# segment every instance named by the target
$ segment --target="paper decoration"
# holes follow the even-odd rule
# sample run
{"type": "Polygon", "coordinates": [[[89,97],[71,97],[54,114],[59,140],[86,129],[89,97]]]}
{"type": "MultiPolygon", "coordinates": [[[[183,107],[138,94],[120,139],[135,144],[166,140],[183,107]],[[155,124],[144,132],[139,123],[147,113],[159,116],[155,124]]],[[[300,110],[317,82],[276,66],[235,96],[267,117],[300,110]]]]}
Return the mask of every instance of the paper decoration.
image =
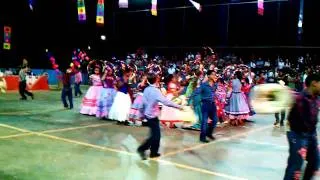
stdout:
{"type": "Polygon", "coordinates": [[[202,9],[200,3],[198,3],[192,0],[189,0],[198,11],[201,12],[202,9]]]}
{"type": "Polygon", "coordinates": [[[97,7],[96,23],[98,24],[102,24],[103,26],[104,22],[104,0],[98,0],[97,7]]]}
{"type": "Polygon", "coordinates": [[[152,0],[152,4],[151,13],[153,16],[157,16],[157,0],[152,0]]]}
{"type": "Polygon", "coordinates": [[[86,15],[85,4],[84,0],[77,0],[78,14],[78,20],[81,21],[86,21],[86,15]]]}
{"type": "Polygon", "coordinates": [[[119,0],[119,8],[128,8],[128,0],[119,0]]]}
{"type": "Polygon", "coordinates": [[[263,16],[264,14],[264,0],[258,0],[258,15],[263,16]]]}
{"type": "Polygon", "coordinates": [[[33,9],[33,3],[34,5],[33,0],[28,0],[30,10],[33,11],[34,7],[33,9]]]}
{"type": "Polygon", "coordinates": [[[11,27],[8,26],[4,26],[4,38],[3,49],[8,50],[12,49],[11,48],[11,27]]]}

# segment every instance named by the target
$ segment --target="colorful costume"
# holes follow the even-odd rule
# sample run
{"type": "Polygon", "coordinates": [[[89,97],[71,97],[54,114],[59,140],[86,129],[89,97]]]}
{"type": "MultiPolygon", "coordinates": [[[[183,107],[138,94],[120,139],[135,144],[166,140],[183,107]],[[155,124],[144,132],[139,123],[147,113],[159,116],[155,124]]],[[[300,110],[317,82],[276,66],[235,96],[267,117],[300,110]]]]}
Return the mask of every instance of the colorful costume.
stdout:
{"type": "Polygon", "coordinates": [[[96,117],[101,118],[108,118],[108,115],[115,98],[117,92],[114,88],[114,78],[111,76],[107,76],[103,83],[104,87],[101,91],[99,101],[98,99],[97,105],[98,109],[97,110],[96,117]]]}
{"type": "Polygon", "coordinates": [[[101,80],[100,75],[94,74],[90,76],[91,82],[92,80],[92,85],[88,90],[85,96],[82,101],[80,112],[81,114],[90,115],[96,115],[98,110],[97,103],[99,100],[101,91],[103,88],[101,80]]]}
{"type": "Polygon", "coordinates": [[[145,89],[146,85],[143,85],[141,82],[138,86],[138,88],[139,92],[137,93],[134,101],[132,105],[130,110],[129,119],[132,123],[135,122],[140,121],[143,116],[140,111],[141,108],[142,110],[143,101],[142,103],[143,95],[143,90],[145,89]]]}
{"type": "Polygon", "coordinates": [[[225,85],[220,83],[219,83],[216,90],[215,95],[215,101],[217,108],[217,113],[218,119],[223,119],[225,115],[224,110],[226,102],[227,93],[227,89],[225,85]]]}
{"type": "Polygon", "coordinates": [[[200,130],[202,118],[201,103],[201,95],[199,94],[196,95],[193,93],[200,89],[198,88],[197,87],[194,91],[193,88],[195,86],[194,83],[198,83],[196,79],[194,79],[189,85],[187,89],[187,94],[191,93],[189,97],[189,105],[192,105],[193,107],[194,112],[196,116],[196,123],[191,126],[192,129],[200,130]]]}
{"type": "Polygon", "coordinates": [[[109,119],[116,120],[120,122],[124,122],[128,120],[129,120],[129,115],[131,107],[132,101],[131,103],[131,98],[129,94],[130,88],[128,84],[127,83],[123,83],[119,88],[118,92],[117,92],[112,105],[109,112],[109,119]]]}
{"type": "Polygon", "coordinates": [[[239,79],[236,79],[232,80],[232,92],[228,103],[225,108],[225,112],[228,117],[232,120],[235,119],[240,120],[244,120],[248,119],[250,111],[249,108],[245,95],[241,90],[242,85],[239,79]]]}

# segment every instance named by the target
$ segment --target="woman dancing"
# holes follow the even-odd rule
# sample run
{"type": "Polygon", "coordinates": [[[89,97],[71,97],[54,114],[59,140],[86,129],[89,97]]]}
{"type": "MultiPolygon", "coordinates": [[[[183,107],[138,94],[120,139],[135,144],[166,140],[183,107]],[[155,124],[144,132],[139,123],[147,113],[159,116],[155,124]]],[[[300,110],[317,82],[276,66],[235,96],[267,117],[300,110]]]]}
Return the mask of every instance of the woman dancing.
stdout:
{"type": "Polygon", "coordinates": [[[242,74],[240,71],[236,71],[235,74],[235,79],[232,80],[232,92],[230,97],[229,102],[225,108],[225,112],[227,116],[230,120],[231,125],[235,125],[236,126],[244,123],[244,121],[248,119],[250,111],[249,108],[246,98],[244,94],[241,90],[242,84],[241,85],[242,74]]]}

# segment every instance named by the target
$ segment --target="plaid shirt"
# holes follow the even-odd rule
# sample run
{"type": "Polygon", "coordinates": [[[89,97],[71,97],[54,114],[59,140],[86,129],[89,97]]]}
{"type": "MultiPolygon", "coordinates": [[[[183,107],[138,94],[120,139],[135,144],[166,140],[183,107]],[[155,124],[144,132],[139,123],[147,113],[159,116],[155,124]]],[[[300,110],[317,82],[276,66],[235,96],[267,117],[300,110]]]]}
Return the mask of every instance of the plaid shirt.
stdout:
{"type": "Polygon", "coordinates": [[[295,103],[294,103],[292,108],[289,113],[288,120],[290,124],[291,131],[293,131],[297,133],[312,133],[316,131],[316,127],[318,120],[318,109],[319,111],[318,102],[318,98],[311,95],[306,91],[304,91],[297,95],[295,103]]]}

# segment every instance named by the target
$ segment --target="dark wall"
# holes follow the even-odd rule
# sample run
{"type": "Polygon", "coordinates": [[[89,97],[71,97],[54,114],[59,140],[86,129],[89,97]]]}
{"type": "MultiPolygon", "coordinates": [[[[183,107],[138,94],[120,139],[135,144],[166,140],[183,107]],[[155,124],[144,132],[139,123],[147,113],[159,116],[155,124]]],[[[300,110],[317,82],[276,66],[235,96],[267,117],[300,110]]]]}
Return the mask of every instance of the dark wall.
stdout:
{"type": "MultiPolygon", "coordinates": [[[[149,0],[129,0],[130,9],[117,9],[117,0],[106,1],[105,18],[105,27],[97,27],[95,23],[96,1],[86,1],[86,6],[88,22],[81,24],[77,21],[76,0],[69,1],[63,0],[35,0],[35,10],[30,12],[27,1],[16,0],[0,1],[0,26],[7,24],[13,27],[12,40],[12,51],[5,51],[0,48],[0,66],[17,66],[21,61],[21,57],[27,57],[33,67],[51,67],[45,55],[46,48],[53,52],[59,64],[68,64],[71,58],[71,52],[73,48],[86,48],[89,44],[92,48],[91,54],[98,57],[120,54],[127,51],[131,51],[140,46],[148,47],[201,46],[205,44],[209,46],[284,46],[297,46],[296,28],[300,0],[291,0],[284,2],[265,3],[265,16],[257,16],[257,4],[231,5],[217,5],[204,8],[200,14],[195,8],[179,9],[172,9],[172,7],[191,6],[188,0],[158,0],[158,8],[170,8],[166,10],[158,10],[158,17],[151,16],[149,11],[136,11],[140,9],[150,8],[151,4],[149,0]],[[107,35],[107,41],[101,42],[99,38],[101,34],[107,35]]],[[[307,0],[305,4],[305,13],[304,34],[301,44],[309,46],[319,46],[320,42],[320,13],[317,9],[316,0],[307,0]]],[[[201,0],[205,6],[216,2],[223,3],[230,2],[234,3],[245,2],[238,0],[223,0],[219,1],[201,0]]],[[[0,43],[4,39],[0,28],[0,43]]]]}

